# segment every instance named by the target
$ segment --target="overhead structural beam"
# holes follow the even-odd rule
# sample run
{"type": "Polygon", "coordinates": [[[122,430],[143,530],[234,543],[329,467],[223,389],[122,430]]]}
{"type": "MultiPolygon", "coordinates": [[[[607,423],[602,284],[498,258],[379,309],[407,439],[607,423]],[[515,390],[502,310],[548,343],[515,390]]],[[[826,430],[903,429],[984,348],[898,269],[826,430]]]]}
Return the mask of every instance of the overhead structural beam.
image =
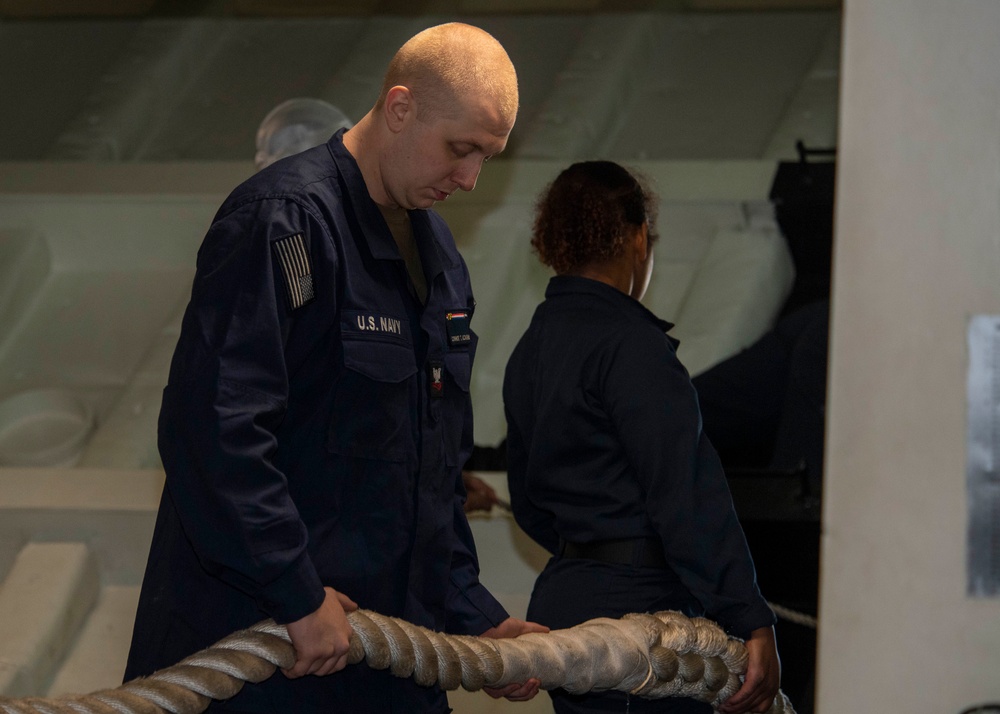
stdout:
{"type": "Polygon", "coordinates": [[[596,155],[617,136],[616,125],[642,88],[638,86],[635,68],[647,65],[655,35],[654,27],[640,16],[618,15],[591,19],[566,64],[554,76],[551,93],[528,128],[519,152],[522,157],[536,159],[562,158],[579,159],[596,155]]]}
{"type": "Polygon", "coordinates": [[[105,74],[98,90],[54,142],[46,158],[50,160],[121,161],[143,159],[149,143],[171,116],[170,108],[194,87],[214,57],[224,50],[231,28],[224,22],[209,19],[167,25],[143,23],[124,52],[122,59],[105,74]]]}
{"type": "Polygon", "coordinates": [[[184,16],[246,16],[287,17],[360,16],[401,13],[412,16],[428,13],[439,14],[452,12],[482,14],[659,11],[755,11],[840,10],[843,0],[447,0],[432,2],[425,0],[293,0],[277,3],[272,0],[0,0],[0,18],[22,19],[109,17],[184,16]]]}

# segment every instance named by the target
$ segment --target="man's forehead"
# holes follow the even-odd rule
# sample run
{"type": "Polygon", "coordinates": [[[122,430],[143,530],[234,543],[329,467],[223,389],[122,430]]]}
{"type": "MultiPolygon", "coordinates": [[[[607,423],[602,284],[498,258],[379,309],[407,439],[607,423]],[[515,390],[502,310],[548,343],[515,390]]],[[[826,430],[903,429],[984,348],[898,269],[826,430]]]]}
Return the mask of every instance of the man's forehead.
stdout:
{"type": "Polygon", "coordinates": [[[489,155],[501,152],[506,145],[510,133],[513,127],[513,121],[505,121],[497,107],[486,101],[481,100],[466,103],[465,110],[456,123],[461,128],[457,135],[457,140],[469,144],[474,148],[489,155]]]}
{"type": "Polygon", "coordinates": [[[496,127],[488,127],[467,117],[460,119],[442,118],[432,130],[445,142],[453,147],[471,152],[480,152],[486,155],[492,155],[500,152],[505,148],[510,131],[505,128],[498,131],[496,127]]]}
{"type": "Polygon", "coordinates": [[[488,155],[492,155],[503,151],[508,140],[509,132],[499,135],[485,133],[461,135],[457,135],[465,138],[452,139],[452,143],[462,145],[474,151],[488,155]]]}

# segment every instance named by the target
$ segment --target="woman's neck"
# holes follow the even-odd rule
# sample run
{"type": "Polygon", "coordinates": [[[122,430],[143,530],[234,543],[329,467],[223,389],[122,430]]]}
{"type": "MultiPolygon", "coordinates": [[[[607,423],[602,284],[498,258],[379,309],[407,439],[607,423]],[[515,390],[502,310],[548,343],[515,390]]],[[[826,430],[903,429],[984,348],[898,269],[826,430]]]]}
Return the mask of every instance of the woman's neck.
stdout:
{"type": "Polygon", "coordinates": [[[598,281],[611,286],[628,295],[631,291],[633,278],[633,274],[629,266],[620,260],[589,264],[566,274],[598,281]]]}

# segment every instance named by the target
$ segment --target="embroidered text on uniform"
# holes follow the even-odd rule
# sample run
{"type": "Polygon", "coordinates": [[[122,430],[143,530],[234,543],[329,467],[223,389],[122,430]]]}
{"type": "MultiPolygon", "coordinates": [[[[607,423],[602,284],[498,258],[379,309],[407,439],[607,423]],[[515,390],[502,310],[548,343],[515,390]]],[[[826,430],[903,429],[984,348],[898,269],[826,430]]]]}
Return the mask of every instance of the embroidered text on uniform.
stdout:
{"type": "Polygon", "coordinates": [[[395,318],[380,316],[360,314],[356,316],[356,324],[359,330],[365,331],[386,332],[398,335],[402,334],[401,321],[395,318]]]}

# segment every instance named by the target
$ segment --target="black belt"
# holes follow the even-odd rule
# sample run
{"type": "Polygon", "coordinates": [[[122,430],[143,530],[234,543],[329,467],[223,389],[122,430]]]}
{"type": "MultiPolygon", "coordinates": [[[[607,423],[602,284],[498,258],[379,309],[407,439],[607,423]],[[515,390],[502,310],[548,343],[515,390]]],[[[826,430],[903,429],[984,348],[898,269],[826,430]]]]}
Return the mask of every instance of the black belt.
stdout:
{"type": "Polygon", "coordinates": [[[603,562],[630,565],[634,567],[645,567],[663,569],[668,568],[661,541],[656,537],[613,539],[584,543],[560,542],[560,554],[561,558],[588,559],[603,562]]]}

